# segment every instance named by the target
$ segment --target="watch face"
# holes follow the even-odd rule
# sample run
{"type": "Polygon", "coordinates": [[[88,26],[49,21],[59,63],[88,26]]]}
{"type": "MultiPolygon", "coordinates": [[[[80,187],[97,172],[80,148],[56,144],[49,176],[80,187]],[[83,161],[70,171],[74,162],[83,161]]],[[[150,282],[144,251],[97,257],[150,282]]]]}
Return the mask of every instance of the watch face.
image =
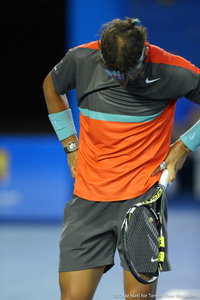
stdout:
{"type": "Polygon", "coordinates": [[[78,142],[76,141],[72,141],[68,143],[66,147],[67,147],[68,152],[72,152],[77,150],[78,148],[78,142]]]}
{"type": "Polygon", "coordinates": [[[76,149],[76,143],[74,142],[70,142],[67,146],[69,151],[74,149],[75,147],[76,149]]]}

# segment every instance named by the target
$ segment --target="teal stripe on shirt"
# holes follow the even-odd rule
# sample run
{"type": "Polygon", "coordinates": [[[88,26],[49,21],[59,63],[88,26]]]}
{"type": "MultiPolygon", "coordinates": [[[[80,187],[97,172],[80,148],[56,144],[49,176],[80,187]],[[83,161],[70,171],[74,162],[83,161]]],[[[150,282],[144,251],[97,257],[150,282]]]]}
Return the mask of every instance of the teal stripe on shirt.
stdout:
{"type": "Polygon", "coordinates": [[[104,121],[123,122],[132,123],[136,123],[152,121],[154,119],[162,113],[162,111],[156,114],[148,116],[135,116],[125,115],[121,115],[106,113],[99,112],[88,110],[90,109],[85,109],[79,108],[83,116],[88,116],[89,118],[104,121]]]}

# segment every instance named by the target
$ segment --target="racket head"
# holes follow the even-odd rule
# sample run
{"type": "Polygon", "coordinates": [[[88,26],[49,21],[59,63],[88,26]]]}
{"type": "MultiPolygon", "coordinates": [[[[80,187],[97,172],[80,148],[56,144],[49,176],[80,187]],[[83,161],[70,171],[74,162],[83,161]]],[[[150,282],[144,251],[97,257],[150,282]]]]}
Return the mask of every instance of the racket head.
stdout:
{"type": "Polygon", "coordinates": [[[152,208],[148,204],[143,205],[141,204],[132,206],[127,213],[123,222],[122,227],[122,251],[126,262],[130,270],[133,275],[140,283],[147,284],[154,282],[158,278],[160,271],[160,261],[161,251],[163,252],[163,248],[161,248],[159,243],[161,231],[160,221],[159,218],[152,208]]]}

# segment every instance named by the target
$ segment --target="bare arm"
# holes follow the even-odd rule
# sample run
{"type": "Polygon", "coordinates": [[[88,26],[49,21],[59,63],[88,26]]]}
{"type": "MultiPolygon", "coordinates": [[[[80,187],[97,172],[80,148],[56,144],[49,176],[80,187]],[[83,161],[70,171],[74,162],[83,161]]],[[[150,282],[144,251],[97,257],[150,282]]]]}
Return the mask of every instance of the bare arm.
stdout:
{"type": "Polygon", "coordinates": [[[49,73],[45,79],[43,85],[44,96],[49,114],[56,113],[62,111],[63,111],[69,108],[69,104],[66,95],[59,95],[56,91],[54,87],[51,75],[51,73],[49,73]]]}
{"type": "MultiPolygon", "coordinates": [[[[45,79],[43,85],[43,90],[46,103],[49,114],[52,114],[60,112],[69,109],[69,104],[66,95],[59,95],[56,91],[53,84],[51,74],[50,72],[45,79]]],[[[71,152],[73,153],[68,154],[68,162],[73,179],[74,177],[75,179],[76,169],[78,151],[71,152]]],[[[76,134],[71,136],[61,141],[64,149],[70,141],[77,140],[76,134]]]]}
{"type": "MultiPolygon", "coordinates": [[[[169,182],[172,182],[175,178],[177,173],[182,167],[189,152],[190,153],[191,151],[180,139],[175,142],[175,143],[171,145],[167,156],[165,159],[166,167],[168,169],[169,173],[169,182]]],[[[154,175],[161,170],[160,165],[155,171],[153,174],[154,175]]]]}

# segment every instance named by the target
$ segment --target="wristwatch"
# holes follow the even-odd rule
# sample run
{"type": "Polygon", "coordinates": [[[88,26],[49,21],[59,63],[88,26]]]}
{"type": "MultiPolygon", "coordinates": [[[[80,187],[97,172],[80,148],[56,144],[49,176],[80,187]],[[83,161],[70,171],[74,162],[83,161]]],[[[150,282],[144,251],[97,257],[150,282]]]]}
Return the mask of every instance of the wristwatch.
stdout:
{"type": "Polygon", "coordinates": [[[74,140],[75,141],[70,141],[64,149],[65,153],[68,154],[73,152],[77,150],[78,150],[78,145],[79,147],[78,141],[74,140]]]}

